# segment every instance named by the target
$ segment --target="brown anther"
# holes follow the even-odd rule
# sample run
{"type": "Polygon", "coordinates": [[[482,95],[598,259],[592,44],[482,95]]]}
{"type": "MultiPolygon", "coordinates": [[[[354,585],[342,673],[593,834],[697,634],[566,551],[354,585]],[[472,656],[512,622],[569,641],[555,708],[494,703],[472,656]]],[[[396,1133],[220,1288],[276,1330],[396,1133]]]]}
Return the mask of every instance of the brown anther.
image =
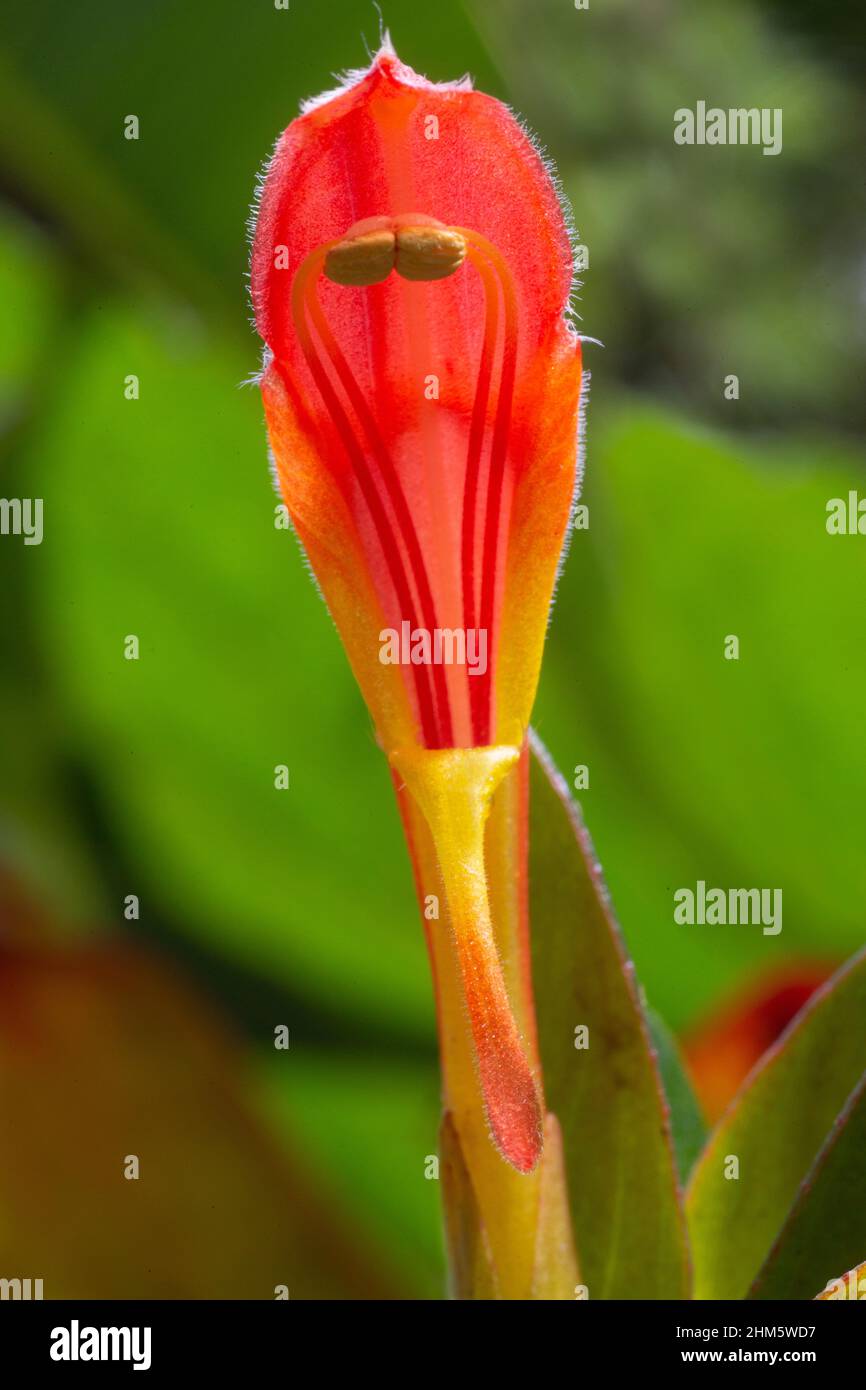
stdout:
{"type": "Polygon", "coordinates": [[[421,225],[398,227],[396,238],[396,253],[395,270],[404,278],[410,281],[432,281],[446,278],[455,272],[464,261],[467,251],[465,240],[460,233],[443,226],[421,225]]]}
{"type": "Polygon", "coordinates": [[[368,286],[385,280],[394,267],[396,240],[394,232],[388,229],[380,229],[356,236],[349,236],[326,252],[324,272],[329,279],[343,286],[368,286]]]}

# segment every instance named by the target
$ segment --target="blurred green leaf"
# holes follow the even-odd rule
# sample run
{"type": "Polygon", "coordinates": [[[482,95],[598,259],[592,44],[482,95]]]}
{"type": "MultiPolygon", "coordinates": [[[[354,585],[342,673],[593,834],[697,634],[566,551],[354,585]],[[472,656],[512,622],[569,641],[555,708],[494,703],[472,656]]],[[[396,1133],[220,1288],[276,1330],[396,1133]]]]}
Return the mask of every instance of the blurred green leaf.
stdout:
{"type": "Polygon", "coordinates": [[[0,204],[0,299],[5,311],[0,317],[0,439],[4,436],[17,421],[19,412],[28,396],[49,336],[56,327],[59,292],[57,263],[45,238],[33,235],[32,226],[0,204]]]}
{"type": "Polygon", "coordinates": [[[270,1141],[243,1097],[244,1072],[240,1055],[195,994],[142,954],[118,948],[65,951],[6,949],[0,958],[0,1108],[5,1116],[0,1138],[0,1264],[5,1274],[42,1278],[45,1298],[221,1298],[274,1299],[277,1285],[287,1285],[291,1299],[389,1298],[402,1293],[345,1222],[343,1209],[270,1141]],[[138,1158],[138,1178],[125,1177],[130,1156],[138,1158]]]}
{"type": "Polygon", "coordinates": [[[866,550],[860,537],[828,535],[826,503],[861,484],[860,462],[846,449],[793,443],[747,448],[636,403],[621,402],[591,416],[591,453],[586,492],[590,529],[575,532],[562,580],[534,723],[564,768],[587,764],[591,779],[582,802],[642,980],[655,1007],[676,1030],[691,1022],[748,970],[775,968],[784,955],[816,949],[845,958],[863,942],[862,903],[866,898],[866,747],[856,735],[866,698],[866,550]],[[781,934],[766,937],[759,926],[685,926],[674,923],[674,892],[702,880],[708,885],[779,888],[784,896],[781,934]],[[739,660],[724,659],[726,635],[739,636],[739,660]]]}
{"type": "Polygon", "coordinates": [[[371,1245],[385,1252],[407,1296],[440,1299],[445,1293],[445,1268],[443,1259],[441,1182],[431,1175],[429,1157],[437,1155],[440,1112],[438,1071],[435,1063],[425,1067],[396,1055],[366,1058],[293,1045],[288,1051],[274,1052],[260,1072],[262,1102],[273,1125],[299,1146],[351,1216],[359,1230],[367,1232],[371,1245]]]}
{"type": "Polygon", "coordinates": [[[675,1162],[663,1091],[646,1017],[592,849],[578,811],[538,742],[530,776],[530,902],[533,972],[546,1102],[562,1128],[575,1239],[581,1274],[591,1298],[654,1299],[687,1297],[689,1264],[675,1162]],[[577,1048],[576,1028],[588,1028],[588,1047],[577,1048]]]}
{"type": "MultiPolygon", "coordinates": [[[[52,691],[42,678],[30,584],[40,566],[39,547],[25,544],[23,537],[0,535],[0,629],[6,637],[0,657],[0,727],[4,732],[0,789],[0,856],[29,881],[32,893],[55,907],[59,929],[92,932],[104,900],[91,849],[75,820],[63,757],[62,719],[54,704],[52,691]]],[[[0,490],[5,499],[32,496],[32,478],[23,460],[28,433],[50,402],[42,386],[57,354],[66,345],[70,313],[67,279],[49,240],[24,219],[0,207],[0,350],[0,490]]]]}
{"type": "Polygon", "coordinates": [[[433,1014],[426,958],[388,774],[335,634],[289,531],[274,529],[276,501],[268,480],[260,403],[254,390],[239,390],[245,363],[214,345],[196,325],[107,303],[82,324],[79,351],[66,362],[55,408],[31,443],[33,485],[45,499],[46,538],[32,562],[43,658],[65,710],[68,731],[91,769],[112,830],[142,901],[140,931],[158,911],[225,952],[351,1016],[374,1012],[420,1039],[433,1036],[433,1014]],[[140,378],[140,399],[125,399],[124,379],[131,372],[140,378]],[[140,659],[124,660],[124,639],[139,636],[140,659]],[[275,768],[289,767],[289,790],[275,789],[275,768]]]}
{"type": "MultiPolygon", "coordinates": [[[[862,952],[811,998],[779,1042],[766,1055],[716,1129],[692,1175],[687,1201],[695,1274],[696,1298],[743,1298],[787,1221],[822,1145],[866,1067],[866,952],[862,952]],[[738,1177],[725,1177],[730,1157],[738,1160],[738,1177]]],[[[810,1272],[815,1287],[833,1274],[833,1259],[824,1273],[810,1272]]],[[[837,1195],[842,1204],[855,1201],[850,1187],[837,1195]]],[[[839,1257],[834,1267],[844,1267],[844,1252],[833,1247],[839,1257]]],[[[787,1297],[811,1297],[809,1288],[800,1293],[788,1292],[787,1297]]],[[[841,1148],[842,1160],[848,1151],[847,1141],[841,1148]]]]}
{"type": "Polygon", "coordinates": [[[848,1100],[797,1195],[783,1227],[748,1293],[751,1299],[803,1299],[813,1297],[815,1288],[833,1277],[833,1271],[851,1266],[866,1247],[866,1174],[863,1161],[866,1150],[866,1073],[848,1100]]]}

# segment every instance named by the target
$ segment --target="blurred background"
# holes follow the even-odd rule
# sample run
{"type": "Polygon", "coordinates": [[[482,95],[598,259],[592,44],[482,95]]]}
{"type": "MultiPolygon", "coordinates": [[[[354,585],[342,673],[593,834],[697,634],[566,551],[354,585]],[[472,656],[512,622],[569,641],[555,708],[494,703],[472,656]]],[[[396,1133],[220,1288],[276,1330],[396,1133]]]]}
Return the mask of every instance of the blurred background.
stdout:
{"type": "MultiPolygon", "coordinates": [[[[255,373],[260,349],[248,319],[246,222],[257,170],[300,103],[378,47],[379,16],[369,0],[194,0],[44,2],[6,8],[0,69],[0,495],[44,498],[44,543],[0,536],[0,1099],[7,1123],[0,1145],[0,1276],[42,1277],[49,1296],[268,1296],[439,1297],[444,1283],[437,1182],[425,1180],[425,1158],[437,1148],[438,1098],[433,1008],[425,952],[389,779],[338,641],[290,534],[276,528],[255,373]],[[289,790],[274,791],[275,765],[290,768],[289,790]],[[128,1156],[140,1158],[139,1182],[122,1180],[128,1156]],[[129,634],[140,639],[139,660],[123,659],[129,634]],[[123,138],[127,115],[139,117],[139,139],[123,138]]],[[[865,487],[863,81],[866,11],[797,0],[592,0],[585,11],[566,0],[382,0],[383,17],[402,59],[438,81],[466,73],[521,112],[556,162],[588,257],[579,306],[592,382],[585,494],[591,525],[574,535],[554,614],[535,723],[569,781],[584,763],[591,778],[580,798],[646,996],[683,1040],[708,1117],[823,974],[863,943],[866,894],[866,539],[826,533],[826,501],[865,487]],[[783,889],[784,930],[674,926],[672,893],[696,883],[783,889]],[[783,148],[676,146],[673,112],[697,104],[783,108],[783,148]],[[739,636],[740,660],[722,658],[727,635],[739,636]]]]}

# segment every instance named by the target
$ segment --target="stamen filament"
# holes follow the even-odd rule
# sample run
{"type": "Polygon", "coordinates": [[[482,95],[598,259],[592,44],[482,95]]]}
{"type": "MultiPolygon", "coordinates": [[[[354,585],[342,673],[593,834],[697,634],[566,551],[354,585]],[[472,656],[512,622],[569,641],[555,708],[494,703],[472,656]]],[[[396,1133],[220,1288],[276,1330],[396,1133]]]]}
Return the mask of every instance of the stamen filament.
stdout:
{"type": "MultiPolygon", "coordinates": [[[[502,487],[506,464],[517,356],[517,302],[511,272],[504,258],[494,244],[477,232],[461,227],[456,229],[467,242],[471,259],[481,273],[488,305],[490,300],[490,282],[486,276],[496,276],[501,288],[504,310],[504,327],[502,361],[492,436],[482,537],[480,627],[488,632],[488,644],[495,653],[493,637],[497,574],[498,533],[500,524],[502,487]],[[493,266],[484,276],[477,251],[482,252],[493,266]]],[[[486,677],[470,688],[475,743],[482,746],[492,743],[492,670],[488,669],[486,677]]],[[[470,490],[471,516],[466,515],[466,494],[464,502],[464,565],[468,535],[471,539],[474,557],[477,465],[472,478],[467,468],[466,489],[470,490]]],[[[490,348],[486,329],[479,380],[480,389],[486,354],[490,348]]],[[[474,558],[467,567],[471,576],[469,587],[474,611],[474,558]]],[[[467,586],[464,578],[464,603],[466,599],[467,586]]],[[[483,410],[486,416],[486,395],[483,410]]]]}
{"type": "MultiPolygon", "coordinates": [[[[307,257],[295,274],[291,294],[292,316],[305,359],[352,465],[376,531],[389,574],[402,610],[414,626],[415,608],[400,551],[385,510],[350,422],[322,364],[306,319],[309,285],[321,272],[328,246],[324,244],[307,257]]],[[[435,710],[429,667],[413,666],[423,736],[427,746],[439,746],[440,732],[435,710]]]]}
{"type": "Polygon", "coordinates": [[[465,628],[470,631],[475,625],[476,594],[475,589],[475,527],[478,483],[490,385],[498,326],[498,285],[485,257],[474,248],[470,248],[468,254],[482,281],[485,299],[485,324],[481,358],[470,428],[464,489],[462,532],[462,573],[465,628]]]}
{"type": "MultiPolygon", "coordinates": [[[[371,410],[331,329],[320,303],[315,282],[311,280],[308,284],[306,303],[314,325],[365,433],[381,473],[410,562],[425,625],[432,634],[438,627],[435,604],[423,554],[396,468],[388,452],[371,410]]],[[[439,715],[440,746],[450,746],[454,743],[446,674],[442,665],[433,665],[433,675],[439,715]]]]}

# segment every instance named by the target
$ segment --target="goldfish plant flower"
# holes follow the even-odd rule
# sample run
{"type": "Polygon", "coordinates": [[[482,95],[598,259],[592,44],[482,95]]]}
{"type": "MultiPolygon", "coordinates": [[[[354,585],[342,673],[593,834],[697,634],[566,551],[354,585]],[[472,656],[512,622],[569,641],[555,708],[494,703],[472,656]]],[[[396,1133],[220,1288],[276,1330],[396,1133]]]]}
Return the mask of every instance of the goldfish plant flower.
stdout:
{"type": "Polygon", "coordinates": [[[463,82],[434,85],[403,65],[387,42],[370,67],[306,106],[280,137],[263,180],[252,255],[252,293],[266,358],[261,383],[274,468],[287,508],[345,647],[393,773],[416,870],[436,985],[447,1115],[474,1180],[493,1154],[489,1185],[536,1170],[545,1140],[543,1093],[535,1039],[527,945],[525,744],[551,602],[576,484],[581,370],[580,340],[567,318],[573,266],[568,228],[548,167],[508,108],[463,82]]]}

